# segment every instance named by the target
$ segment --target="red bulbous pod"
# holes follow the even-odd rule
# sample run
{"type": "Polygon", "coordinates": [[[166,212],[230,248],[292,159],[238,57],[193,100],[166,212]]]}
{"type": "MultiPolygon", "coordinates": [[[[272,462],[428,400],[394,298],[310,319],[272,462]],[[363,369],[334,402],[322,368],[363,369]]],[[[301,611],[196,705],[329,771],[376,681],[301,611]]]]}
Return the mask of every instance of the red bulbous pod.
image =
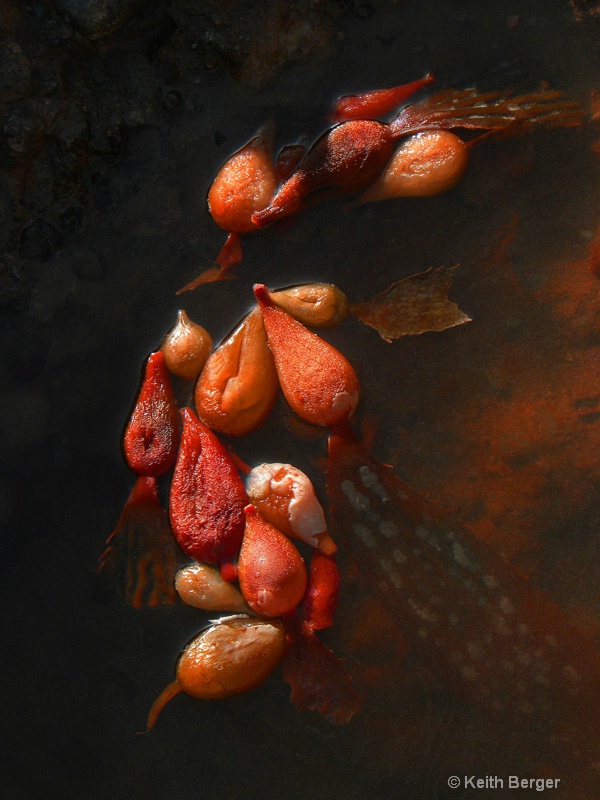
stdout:
{"type": "Polygon", "coordinates": [[[344,194],[358,192],[364,189],[377,177],[392,155],[395,138],[386,124],[370,120],[353,120],[334,127],[321,136],[302,160],[294,173],[279,189],[268,206],[252,214],[252,223],[258,227],[262,227],[302,209],[306,196],[318,190],[332,187],[344,194]]]}
{"type": "Polygon", "coordinates": [[[129,468],[138,476],[155,477],[169,470],[175,461],[177,451],[179,428],[179,421],[177,407],[163,353],[159,350],[148,357],[142,385],[124,435],[124,453],[129,468]]]}
{"type": "Polygon", "coordinates": [[[248,605],[259,615],[270,617],[277,617],[291,613],[302,600],[306,590],[308,581],[306,569],[300,554],[288,538],[263,518],[255,507],[249,504],[245,509],[246,519],[246,526],[238,563],[238,575],[241,592],[248,605]]]}
{"type": "Polygon", "coordinates": [[[312,556],[311,561],[308,587],[303,602],[303,610],[306,622],[312,630],[322,630],[332,626],[338,599],[340,584],[340,577],[338,568],[334,558],[316,550],[312,556]]]}
{"type": "Polygon", "coordinates": [[[282,391],[288,403],[297,415],[309,423],[332,427],[348,418],[355,410],[359,397],[359,382],[353,367],[338,350],[294,319],[286,312],[274,305],[265,286],[256,284],[254,290],[262,312],[269,345],[273,354],[282,391]]]}
{"type": "Polygon", "coordinates": [[[222,576],[227,580],[235,579],[235,571],[231,563],[241,545],[245,526],[244,508],[247,503],[247,497],[244,486],[235,467],[224,448],[217,438],[196,416],[188,407],[181,410],[183,421],[182,439],[171,484],[169,511],[172,529],[177,542],[184,552],[199,561],[220,565],[222,576]]]}
{"type": "Polygon", "coordinates": [[[377,90],[357,95],[347,95],[340,97],[336,102],[331,117],[332,121],[339,122],[354,119],[377,119],[388,114],[419,90],[436,81],[433,73],[427,73],[422,79],[418,79],[409,83],[387,89],[377,90]]]}

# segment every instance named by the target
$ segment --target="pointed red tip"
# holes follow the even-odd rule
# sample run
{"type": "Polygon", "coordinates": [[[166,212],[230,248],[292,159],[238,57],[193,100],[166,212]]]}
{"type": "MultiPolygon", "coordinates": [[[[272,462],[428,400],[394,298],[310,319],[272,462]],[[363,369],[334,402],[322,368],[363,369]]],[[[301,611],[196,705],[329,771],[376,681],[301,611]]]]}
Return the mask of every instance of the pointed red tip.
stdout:
{"type": "Polygon", "coordinates": [[[195,423],[199,421],[193,411],[188,407],[184,407],[180,409],[180,414],[184,423],[191,423],[189,422],[195,423]]]}
{"type": "Polygon", "coordinates": [[[252,504],[248,504],[244,509],[244,514],[245,512],[246,517],[257,517],[258,515],[258,511],[256,507],[252,504]]]}
{"type": "Polygon", "coordinates": [[[254,293],[260,307],[263,308],[267,307],[271,307],[273,304],[269,296],[267,287],[263,284],[255,284],[253,288],[254,293]]]}

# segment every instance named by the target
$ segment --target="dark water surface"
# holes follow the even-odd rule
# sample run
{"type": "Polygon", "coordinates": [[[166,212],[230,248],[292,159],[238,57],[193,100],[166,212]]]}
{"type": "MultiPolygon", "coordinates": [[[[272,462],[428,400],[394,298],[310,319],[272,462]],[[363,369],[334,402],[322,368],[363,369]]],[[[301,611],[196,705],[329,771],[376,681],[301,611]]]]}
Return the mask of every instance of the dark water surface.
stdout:
{"type": "MultiPolygon", "coordinates": [[[[270,116],[276,120],[280,144],[320,132],[329,105],[336,95],[406,82],[433,70],[440,86],[534,89],[544,80],[588,109],[599,71],[599,22],[576,22],[570,3],[554,0],[498,0],[492,3],[411,1],[354,4],[325,49],[289,65],[260,90],[243,85],[224,68],[199,71],[180,113],[131,130],[119,154],[101,163],[80,233],[44,264],[28,319],[15,322],[15,333],[29,342],[29,360],[13,370],[4,401],[2,461],[6,567],[2,578],[4,688],[1,717],[6,725],[0,795],[10,800],[175,798],[185,800],[380,798],[526,797],[529,793],[450,791],[438,774],[456,761],[456,773],[502,774],[508,762],[534,778],[536,765],[445,691],[394,695],[374,676],[363,711],[344,729],[298,714],[288,702],[288,688],[277,676],[251,695],[211,706],[181,696],[168,707],[151,735],[141,736],[150,703],[171,678],[176,655],[201,624],[197,614],[182,608],[134,612],[119,606],[95,578],[96,561],[134,482],[122,461],[118,441],[139,381],[140,365],[183,307],[219,341],[250,306],[253,281],[275,286],[314,280],[334,281],[355,301],[367,299],[395,280],[437,265],[461,263],[452,295],[475,321],[467,327],[388,345],[353,320],[330,335],[356,367],[363,385],[362,415],[374,428],[378,458],[396,464],[402,477],[458,513],[495,547],[521,563],[558,602],[592,618],[597,599],[599,477],[591,448],[598,434],[598,313],[583,300],[566,308],[557,281],[570,268],[576,281],[592,274],[580,267],[600,222],[597,122],[575,130],[542,132],[476,149],[465,181],[455,191],[434,199],[396,201],[344,211],[340,206],[326,206],[247,240],[238,280],[208,285],[178,300],[174,292],[211,263],[225,238],[206,213],[205,194],[218,167],[270,116]],[[549,413],[570,384],[584,417],[579,428],[549,413]],[[532,409],[527,427],[520,402],[532,409]]],[[[240,455],[249,460],[291,461],[313,473],[321,490],[325,438],[295,427],[281,403],[265,429],[240,444],[240,455]]],[[[343,658],[346,636],[369,619],[340,620],[335,651],[343,658]]]]}

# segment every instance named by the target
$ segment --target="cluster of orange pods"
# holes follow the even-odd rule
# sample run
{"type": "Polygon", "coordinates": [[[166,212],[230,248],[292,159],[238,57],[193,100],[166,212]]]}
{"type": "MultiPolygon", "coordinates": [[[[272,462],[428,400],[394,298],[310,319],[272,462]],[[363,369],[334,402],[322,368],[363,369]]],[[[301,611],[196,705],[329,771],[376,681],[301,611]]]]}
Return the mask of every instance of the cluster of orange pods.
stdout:
{"type": "MultiPolygon", "coordinates": [[[[336,545],[328,534],[324,513],[308,476],[290,464],[263,464],[250,470],[225,448],[214,432],[240,437],[261,425],[274,405],[279,386],[292,410],[305,421],[333,429],[346,423],[359,401],[359,383],[353,367],[340,352],[295,317],[315,326],[330,326],[344,319],[348,305],[344,293],[329,284],[315,284],[272,293],[260,284],[254,290],[258,305],[214,351],[208,333],[180,311],[179,320],[158,351],[149,355],[140,391],[123,437],[126,464],[139,477],[133,495],[147,512],[148,501],[157,505],[156,478],[170,471],[169,522],[177,546],[195,562],[173,574],[177,556],[169,563],[162,545],[144,553],[142,570],[149,571],[148,559],[155,558],[153,581],[163,582],[163,596],[168,598],[170,580],[184,603],[209,611],[234,613],[201,632],[188,646],[178,661],[176,681],[168,686],[153,706],[148,724],[150,728],[165,703],[180,691],[208,700],[238,694],[264,681],[284,656],[291,640],[309,637],[332,624],[339,587],[339,575],[334,556],[336,545]],[[195,381],[195,408],[178,408],[169,373],[195,381]],[[308,573],[302,555],[290,539],[302,540],[313,548],[308,573]]],[[[139,576],[140,565],[129,564],[129,576],[136,575],[129,598],[133,605],[143,605],[139,576]]],[[[102,560],[111,564],[119,536],[118,527],[102,560]]],[[[158,602],[157,587],[151,585],[150,604],[158,602]]]]}

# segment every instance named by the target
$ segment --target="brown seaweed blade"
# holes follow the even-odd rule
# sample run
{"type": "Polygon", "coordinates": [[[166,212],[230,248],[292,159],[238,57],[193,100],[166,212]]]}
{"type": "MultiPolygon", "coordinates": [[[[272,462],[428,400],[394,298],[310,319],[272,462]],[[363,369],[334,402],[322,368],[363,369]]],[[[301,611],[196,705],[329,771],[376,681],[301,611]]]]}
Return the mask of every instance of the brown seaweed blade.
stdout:
{"type": "Polygon", "coordinates": [[[134,487],[114,530],[108,539],[106,549],[100,558],[98,572],[113,575],[121,585],[126,603],[135,608],[141,608],[175,604],[177,598],[174,579],[180,552],[173,538],[166,513],[159,502],[155,477],[139,477],[134,487]]]}
{"type": "Polygon", "coordinates": [[[502,92],[478,93],[476,89],[458,90],[446,90],[415,104],[402,109],[390,126],[397,137],[425,130],[458,128],[488,130],[498,130],[518,122],[521,127],[540,125],[551,127],[573,127],[582,123],[584,111],[578,103],[565,99],[560,92],[552,90],[541,90],[513,97],[510,93],[502,92]]]}
{"type": "Polygon", "coordinates": [[[472,321],[457,305],[448,299],[448,292],[451,286],[454,268],[441,267],[436,269],[431,269],[396,282],[384,292],[369,301],[351,305],[350,312],[365,324],[375,328],[384,340],[389,342],[407,335],[416,335],[431,331],[442,331],[472,321]]]}
{"type": "Polygon", "coordinates": [[[342,663],[321,641],[305,622],[301,623],[295,618],[288,618],[286,622],[289,646],[282,665],[282,677],[291,687],[291,701],[298,710],[317,712],[330,722],[337,725],[343,725],[349,722],[358,711],[361,703],[360,698],[353,685],[351,677],[346,671],[342,663]]]}

